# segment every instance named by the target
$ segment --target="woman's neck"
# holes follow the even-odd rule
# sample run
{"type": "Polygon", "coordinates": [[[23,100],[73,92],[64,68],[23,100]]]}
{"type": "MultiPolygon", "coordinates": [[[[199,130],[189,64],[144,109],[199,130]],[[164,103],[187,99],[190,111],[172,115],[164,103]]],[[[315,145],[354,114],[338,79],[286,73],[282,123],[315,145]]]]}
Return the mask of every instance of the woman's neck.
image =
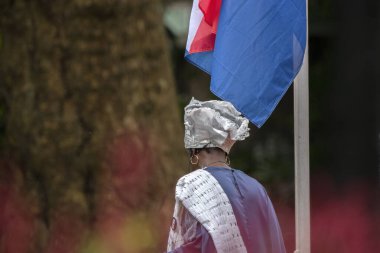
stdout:
{"type": "Polygon", "coordinates": [[[199,154],[199,166],[202,168],[212,166],[218,167],[222,167],[229,168],[229,167],[226,162],[226,157],[225,153],[217,151],[213,151],[209,152],[209,153],[205,151],[201,151],[199,154]]]}

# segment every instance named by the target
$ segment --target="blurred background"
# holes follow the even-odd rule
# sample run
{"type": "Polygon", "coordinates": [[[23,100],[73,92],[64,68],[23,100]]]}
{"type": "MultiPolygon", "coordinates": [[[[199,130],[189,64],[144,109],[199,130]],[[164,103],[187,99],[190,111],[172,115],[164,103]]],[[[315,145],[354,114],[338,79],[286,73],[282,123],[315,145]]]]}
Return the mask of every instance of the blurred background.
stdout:
{"type": "MultiPolygon", "coordinates": [[[[203,100],[216,98],[209,92],[209,76],[183,60],[189,16],[192,0],[81,0],[54,1],[0,0],[0,253],[139,253],[164,251],[173,208],[175,181],[189,171],[188,159],[183,146],[182,110],[192,97],[203,100]]],[[[347,253],[380,252],[380,76],[380,2],[376,0],[349,1],[309,0],[310,93],[311,203],[312,253],[347,253]]],[[[232,166],[240,169],[259,180],[269,192],[280,220],[288,253],[294,251],[294,191],[293,92],[291,87],[266,124],[260,130],[251,125],[251,138],[234,146],[231,155],[232,166]]]]}

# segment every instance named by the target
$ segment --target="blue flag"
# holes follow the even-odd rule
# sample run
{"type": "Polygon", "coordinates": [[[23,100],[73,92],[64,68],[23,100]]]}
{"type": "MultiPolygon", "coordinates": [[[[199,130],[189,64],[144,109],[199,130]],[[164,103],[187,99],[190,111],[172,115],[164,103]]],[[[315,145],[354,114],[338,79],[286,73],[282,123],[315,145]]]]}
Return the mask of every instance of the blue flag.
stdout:
{"type": "Polygon", "coordinates": [[[186,53],[186,59],[211,75],[211,91],[220,98],[230,102],[253,123],[258,127],[262,126],[271,114],[293,81],[300,69],[302,64],[306,43],[306,0],[194,0],[190,23],[189,34],[186,53]]]}

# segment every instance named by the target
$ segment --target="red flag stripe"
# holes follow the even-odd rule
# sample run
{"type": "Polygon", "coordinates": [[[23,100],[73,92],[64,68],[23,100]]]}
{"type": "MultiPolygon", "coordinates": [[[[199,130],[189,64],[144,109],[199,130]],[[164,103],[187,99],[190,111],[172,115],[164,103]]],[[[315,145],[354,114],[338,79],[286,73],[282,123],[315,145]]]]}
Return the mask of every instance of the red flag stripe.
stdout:
{"type": "Polygon", "coordinates": [[[197,53],[201,52],[210,51],[214,49],[218,21],[221,3],[221,0],[199,0],[198,8],[202,11],[203,17],[199,25],[190,47],[189,53],[197,53]]]}

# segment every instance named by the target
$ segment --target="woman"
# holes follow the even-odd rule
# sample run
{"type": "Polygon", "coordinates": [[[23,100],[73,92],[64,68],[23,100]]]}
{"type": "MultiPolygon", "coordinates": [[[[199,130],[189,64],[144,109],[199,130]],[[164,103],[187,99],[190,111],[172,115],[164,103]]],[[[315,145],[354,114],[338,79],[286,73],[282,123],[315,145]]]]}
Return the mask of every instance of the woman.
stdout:
{"type": "Polygon", "coordinates": [[[168,252],[177,253],[286,253],[278,221],[270,200],[265,190],[261,184],[241,171],[230,167],[228,154],[235,141],[242,140],[249,136],[248,120],[242,116],[229,102],[215,100],[202,102],[192,99],[189,105],[185,107],[184,123],[185,127],[185,148],[189,151],[190,162],[196,170],[182,177],[177,183],[175,196],[176,200],[171,228],[169,233],[168,252]]]}

